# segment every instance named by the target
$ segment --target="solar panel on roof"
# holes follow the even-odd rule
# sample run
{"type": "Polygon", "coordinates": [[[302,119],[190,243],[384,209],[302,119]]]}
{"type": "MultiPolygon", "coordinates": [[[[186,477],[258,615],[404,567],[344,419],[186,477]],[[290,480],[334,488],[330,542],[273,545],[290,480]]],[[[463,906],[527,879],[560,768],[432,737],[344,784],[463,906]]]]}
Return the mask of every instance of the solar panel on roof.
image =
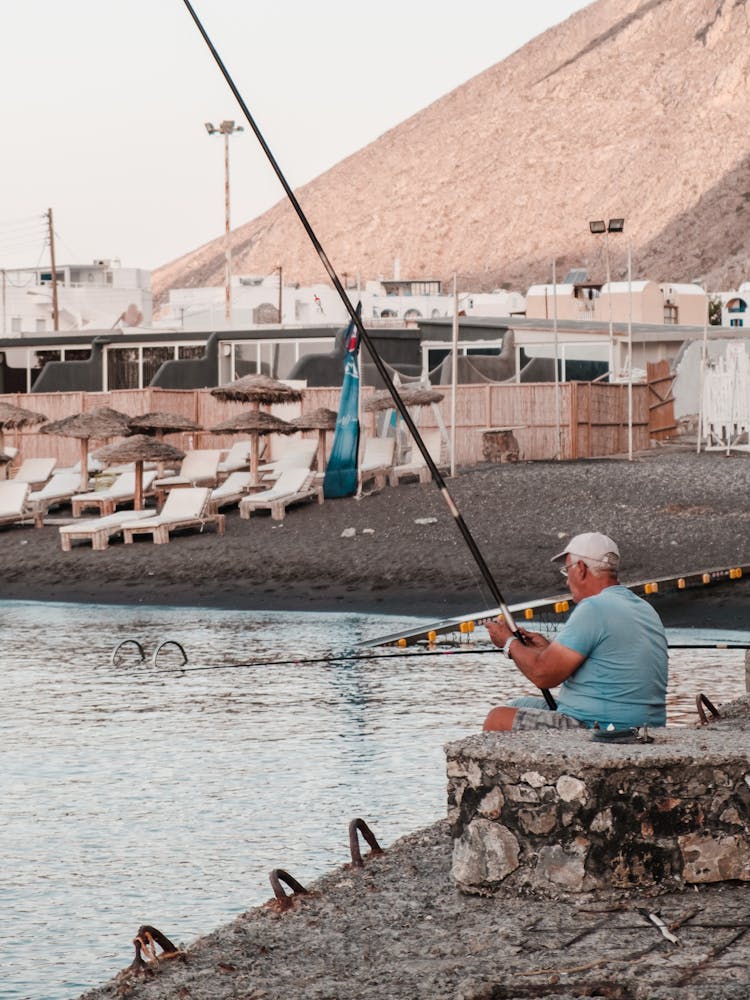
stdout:
{"type": "Polygon", "coordinates": [[[569,271],[564,279],[563,284],[581,284],[586,282],[588,275],[587,269],[583,268],[574,268],[569,271]]]}

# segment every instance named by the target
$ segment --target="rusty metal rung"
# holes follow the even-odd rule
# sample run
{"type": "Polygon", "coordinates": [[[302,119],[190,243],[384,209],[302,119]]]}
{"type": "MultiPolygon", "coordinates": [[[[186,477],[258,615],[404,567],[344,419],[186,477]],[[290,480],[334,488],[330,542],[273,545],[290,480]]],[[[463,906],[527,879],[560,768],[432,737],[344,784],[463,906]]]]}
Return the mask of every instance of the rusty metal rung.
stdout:
{"type": "Polygon", "coordinates": [[[705,725],[714,719],[722,718],[720,712],[707,697],[704,693],[699,693],[696,698],[696,707],[699,715],[700,725],[705,725]],[[710,714],[710,719],[706,714],[705,708],[710,714]]]}
{"type": "Polygon", "coordinates": [[[349,839],[352,867],[363,867],[364,863],[360,850],[358,832],[360,832],[371,848],[371,854],[382,854],[383,850],[372,832],[364,820],[360,818],[351,819],[349,826],[349,839]]]}
{"type": "Polygon", "coordinates": [[[129,971],[138,971],[143,970],[148,962],[154,961],[159,957],[156,953],[155,945],[160,945],[164,956],[176,956],[180,950],[160,931],[152,925],[142,925],[138,930],[137,934],[133,941],[135,949],[135,955],[129,971]]]}
{"type": "Polygon", "coordinates": [[[145,661],[145,654],[142,645],[138,640],[132,638],[128,638],[119,642],[112,652],[111,659],[112,666],[115,666],[118,652],[125,646],[130,644],[135,645],[140,655],[141,662],[145,661]]]}
{"type": "Polygon", "coordinates": [[[274,869],[269,874],[269,880],[277,901],[282,909],[288,909],[292,904],[293,896],[299,894],[307,894],[308,890],[303,886],[287,872],[281,869],[274,869]],[[281,885],[282,880],[292,891],[291,895],[287,895],[281,885]]]}

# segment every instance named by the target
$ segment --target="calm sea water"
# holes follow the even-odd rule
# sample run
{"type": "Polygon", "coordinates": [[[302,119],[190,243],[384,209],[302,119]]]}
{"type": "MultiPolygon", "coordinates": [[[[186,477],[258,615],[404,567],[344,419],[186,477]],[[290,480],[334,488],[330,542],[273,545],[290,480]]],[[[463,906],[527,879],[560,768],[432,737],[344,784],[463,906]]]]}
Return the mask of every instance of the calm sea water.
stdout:
{"type": "MultiPolygon", "coordinates": [[[[2,750],[0,836],[4,872],[0,881],[0,997],[4,1000],[67,1000],[116,973],[133,959],[131,940],[140,924],[152,923],[182,945],[272,896],[267,872],[282,866],[304,884],[348,859],[347,826],[353,816],[365,817],[383,846],[445,814],[444,742],[478,730],[489,706],[530,690],[502,657],[460,652],[412,658],[397,652],[381,660],[351,649],[358,640],[391,631],[417,620],[354,615],[225,612],[212,610],[0,603],[3,625],[0,684],[2,750]],[[175,647],[164,649],[155,670],[149,661],[158,643],[169,638],[180,642],[190,658],[185,673],[175,647]],[[113,648],[124,638],[137,638],[146,650],[145,664],[130,644],[111,662],[113,648]]],[[[744,694],[744,651],[673,652],[670,721],[693,722],[695,693],[702,690],[718,702],[744,694]]],[[[708,640],[716,634],[673,631],[672,640],[708,640]]],[[[722,637],[748,642],[750,633],[725,633],[722,637]]]]}

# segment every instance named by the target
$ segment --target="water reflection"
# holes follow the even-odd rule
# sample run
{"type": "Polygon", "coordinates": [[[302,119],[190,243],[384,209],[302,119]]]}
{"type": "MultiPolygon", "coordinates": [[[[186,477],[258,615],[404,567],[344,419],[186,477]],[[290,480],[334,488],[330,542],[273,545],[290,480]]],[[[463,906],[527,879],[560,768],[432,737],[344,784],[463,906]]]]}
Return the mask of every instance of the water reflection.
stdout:
{"type": "MultiPolygon", "coordinates": [[[[397,628],[393,619],[346,615],[256,614],[164,608],[123,608],[4,604],[0,696],[3,706],[0,834],[5,862],[0,897],[3,941],[14,940],[0,991],[7,1000],[64,1000],[129,964],[133,934],[141,923],[153,923],[183,944],[272,895],[266,876],[271,868],[284,867],[304,883],[347,859],[347,824],[353,816],[364,815],[383,845],[445,814],[444,742],[478,730],[488,707],[529,689],[500,655],[480,656],[460,651],[435,657],[363,659],[348,651],[358,639],[397,628]],[[148,658],[141,664],[133,646],[122,650],[116,668],[109,662],[114,646],[128,636],[141,640],[148,658]],[[165,648],[154,670],[149,661],[159,641],[178,639],[190,657],[184,672],[178,650],[165,648]]],[[[671,659],[670,722],[693,722],[695,694],[702,689],[716,704],[744,691],[744,652],[682,651],[671,659]]]]}

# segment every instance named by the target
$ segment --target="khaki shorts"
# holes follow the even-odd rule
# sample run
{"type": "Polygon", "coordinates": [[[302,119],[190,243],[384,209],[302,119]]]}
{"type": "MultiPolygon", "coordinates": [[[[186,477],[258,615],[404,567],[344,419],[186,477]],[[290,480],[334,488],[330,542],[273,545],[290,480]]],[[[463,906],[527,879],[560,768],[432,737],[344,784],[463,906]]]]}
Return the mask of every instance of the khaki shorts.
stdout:
{"type": "Polygon", "coordinates": [[[530,731],[550,729],[565,730],[583,729],[587,728],[584,723],[560,712],[547,709],[526,708],[521,707],[516,709],[516,713],[512,727],[512,731],[530,731]]]}

